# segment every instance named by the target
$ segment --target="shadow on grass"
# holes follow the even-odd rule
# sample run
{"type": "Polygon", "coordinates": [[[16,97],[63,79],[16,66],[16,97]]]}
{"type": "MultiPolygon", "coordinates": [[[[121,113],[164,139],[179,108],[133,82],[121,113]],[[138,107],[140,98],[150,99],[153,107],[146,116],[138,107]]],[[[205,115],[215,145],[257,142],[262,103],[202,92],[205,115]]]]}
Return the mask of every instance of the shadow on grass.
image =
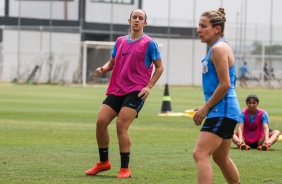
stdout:
{"type": "MultiPolygon", "coordinates": [[[[230,149],[234,150],[243,151],[252,151],[252,150],[264,152],[266,150],[257,150],[257,148],[252,148],[249,150],[239,150],[238,147],[231,147],[230,149]]],[[[280,149],[270,148],[271,149],[267,151],[269,152],[273,151],[277,151],[280,149]]]]}
{"type": "Polygon", "coordinates": [[[102,179],[110,179],[117,178],[117,176],[115,175],[91,175],[93,176],[89,175],[86,175],[82,177],[92,178],[96,178],[99,179],[97,178],[102,179]]]}

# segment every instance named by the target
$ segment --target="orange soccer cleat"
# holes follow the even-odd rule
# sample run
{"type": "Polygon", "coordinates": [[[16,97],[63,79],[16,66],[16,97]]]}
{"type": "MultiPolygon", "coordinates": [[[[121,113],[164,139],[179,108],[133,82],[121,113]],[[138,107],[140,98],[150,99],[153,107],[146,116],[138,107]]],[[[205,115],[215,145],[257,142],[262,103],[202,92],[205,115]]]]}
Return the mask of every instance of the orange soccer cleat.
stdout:
{"type": "Polygon", "coordinates": [[[105,161],[107,162],[97,162],[93,167],[86,171],[86,175],[96,175],[101,172],[104,171],[110,170],[111,168],[111,164],[109,160],[105,161]]]}
{"type": "Polygon", "coordinates": [[[241,150],[250,150],[251,149],[250,146],[249,146],[245,144],[241,144],[241,145],[237,147],[241,150]]]}
{"type": "Polygon", "coordinates": [[[132,174],[129,168],[121,168],[117,177],[117,178],[121,179],[122,178],[129,178],[133,175],[132,174]]]}
{"type": "Polygon", "coordinates": [[[262,146],[258,146],[257,149],[260,150],[267,151],[271,148],[267,145],[260,145],[262,146]]]}

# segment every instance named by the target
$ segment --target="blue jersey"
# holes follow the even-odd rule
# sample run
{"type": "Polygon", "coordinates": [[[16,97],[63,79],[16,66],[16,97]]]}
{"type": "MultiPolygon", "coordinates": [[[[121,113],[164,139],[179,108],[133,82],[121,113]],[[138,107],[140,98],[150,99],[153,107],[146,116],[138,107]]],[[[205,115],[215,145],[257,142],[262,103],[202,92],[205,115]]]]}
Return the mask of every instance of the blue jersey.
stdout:
{"type": "Polygon", "coordinates": [[[242,67],[241,65],[239,69],[240,69],[241,76],[246,76],[248,69],[247,71],[247,66],[246,65],[242,65],[242,67]]]}
{"type": "MultiPolygon", "coordinates": [[[[265,123],[269,124],[269,122],[268,113],[265,111],[261,109],[258,110],[264,111],[263,112],[261,118],[259,121],[261,122],[261,124],[265,123]]],[[[243,123],[247,121],[246,118],[247,118],[244,112],[241,112],[238,123],[243,123]]],[[[258,117],[258,112],[260,111],[257,111],[253,119],[249,114],[249,121],[250,123],[254,123],[257,117],[258,117]]]]}
{"type": "MultiPolygon", "coordinates": [[[[229,69],[229,74],[231,87],[230,88],[227,92],[225,96],[215,105],[212,107],[207,115],[207,118],[220,117],[225,117],[233,119],[237,121],[239,117],[240,113],[240,108],[235,90],[236,82],[236,66],[234,62],[234,65],[230,68],[229,69]]],[[[217,43],[220,42],[225,42],[227,41],[221,39],[219,40],[218,40],[210,47],[208,52],[206,56],[202,61],[202,82],[203,90],[205,98],[205,101],[208,101],[213,94],[215,90],[219,84],[219,80],[217,76],[216,70],[210,58],[211,51],[213,46],[217,43]]]]}

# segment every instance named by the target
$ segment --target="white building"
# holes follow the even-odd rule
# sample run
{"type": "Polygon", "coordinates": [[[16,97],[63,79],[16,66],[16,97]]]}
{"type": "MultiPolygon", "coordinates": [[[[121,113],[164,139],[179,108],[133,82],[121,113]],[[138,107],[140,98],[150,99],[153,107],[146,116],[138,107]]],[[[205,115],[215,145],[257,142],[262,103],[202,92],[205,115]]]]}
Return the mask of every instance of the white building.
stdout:
{"type": "MultiPolygon", "coordinates": [[[[158,84],[187,85],[201,85],[201,61],[206,53],[206,45],[200,42],[196,32],[197,22],[201,12],[210,9],[215,9],[224,5],[222,0],[217,0],[210,2],[203,0],[114,0],[4,0],[4,11],[0,17],[0,81],[14,81],[25,82],[31,79],[35,82],[66,83],[81,83],[88,73],[108,60],[111,46],[97,47],[87,50],[87,73],[82,74],[83,64],[81,41],[93,41],[114,42],[118,36],[127,34],[128,28],[128,18],[133,9],[141,8],[147,12],[148,24],[145,28],[145,32],[160,44],[165,71],[158,84]]],[[[226,4],[226,9],[230,8],[230,15],[235,14],[235,19],[230,16],[231,22],[227,28],[228,38],[234,50],[244,48],[259,38],[262,32],[268,31],[268,28],[259,29],[246,38],[246,29],[241,25],[246,25],[246,21],[242,16],[238,17],[238,11],[245,12],[242,8],[242,2],[233,1],[226,4]]],[[[109,75],[103,76],[106,80],[109,75]]],[[[264,43],[268,38],[263,38],[264,43]]],[[[90,81],[94,82],[104,82],[102,81],[90,81]]]]}
{"type": "MultiPolygon", "coordinates": [[[[36,82],[62,82],[69,83],[82,81],[82,66],[81,51],[79,46],[80,41],[90,40],[91,41],[114,41],[119,36],[127,34],[128,26],[127,21],[132,10],[138,8],[142,8],[142,1],[134,0],[114,0],[110,4],[111,0],[91,0],[81,1],[77,0],[59,1],[53,1],[11,0],[6,2],[5,7],[5,15],[0,17],[2,28],[1,36],[2,48],[2,56],[0,62],[0,81],[7,81],[17,80],[20,82],[26,82],[30,77],[36,82]]],[[[166,83],[178,85],[201,84],[200,71],[200,64],[201,58],[205,55],[206,46],[193,39],[196,35],[192,28],[174,27],[169,28],[166,26],[149,26],[145,27],[145,32],[158,42],[161,48],[162,59],[164,63],[165,71],[159,82],[161,84],[166,83]],[[170,36],[167,35],[170,30],[170,36]]],[[[108,49],[104,50],[96,50],[90,49],[88,52],[87,71],[93,70],[98,66],[102,65],[109,57],[108,49]]]]}

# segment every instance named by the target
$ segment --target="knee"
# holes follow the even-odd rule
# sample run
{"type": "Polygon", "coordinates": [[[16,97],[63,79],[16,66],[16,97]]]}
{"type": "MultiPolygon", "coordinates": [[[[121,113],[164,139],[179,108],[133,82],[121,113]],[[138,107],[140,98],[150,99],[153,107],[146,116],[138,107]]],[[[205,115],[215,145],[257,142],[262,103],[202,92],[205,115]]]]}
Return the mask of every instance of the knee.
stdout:
{"type": "Polygon", "coordinates": [[[280,131],[278,130],[273,130],[273,135],[277,137],[277,140],[280,134],[280,131]]]}
{"type": "Polygon", "coordinates": [[[197,151],[194,150],[192,155],[195,162],[197,162],[199,159],[197,152],[197,151]]]}
{"type": "Polygon", "coordinates": [[[270,134],[277,136],[281,135],[280,134],[280,131],[278,130],[274,130],[269,134],[272,135],[270,134]]]}
{"type": "Polygon", "coordinates": [[[125,123],[121,121],[117,121],[116,123],[116,127],[117,133],[123,133],[121,132],[127,131],[127,126],[125,126],[125,123]]]}
{"type": "Polygon", "coordinates": [[[195,162],[199,162],[198,161],[203,159],[204,158],[203,153],[201,153],[198,149],[194,149],[193,152],[193,158],[195,162]]]}
{"type": "Polygon", "coordinates": [[[99,130],[106,129],[108,124],[105,120],[101,119],[98,118],[96,122],[96,129],[101,129],[99,130]]]}

